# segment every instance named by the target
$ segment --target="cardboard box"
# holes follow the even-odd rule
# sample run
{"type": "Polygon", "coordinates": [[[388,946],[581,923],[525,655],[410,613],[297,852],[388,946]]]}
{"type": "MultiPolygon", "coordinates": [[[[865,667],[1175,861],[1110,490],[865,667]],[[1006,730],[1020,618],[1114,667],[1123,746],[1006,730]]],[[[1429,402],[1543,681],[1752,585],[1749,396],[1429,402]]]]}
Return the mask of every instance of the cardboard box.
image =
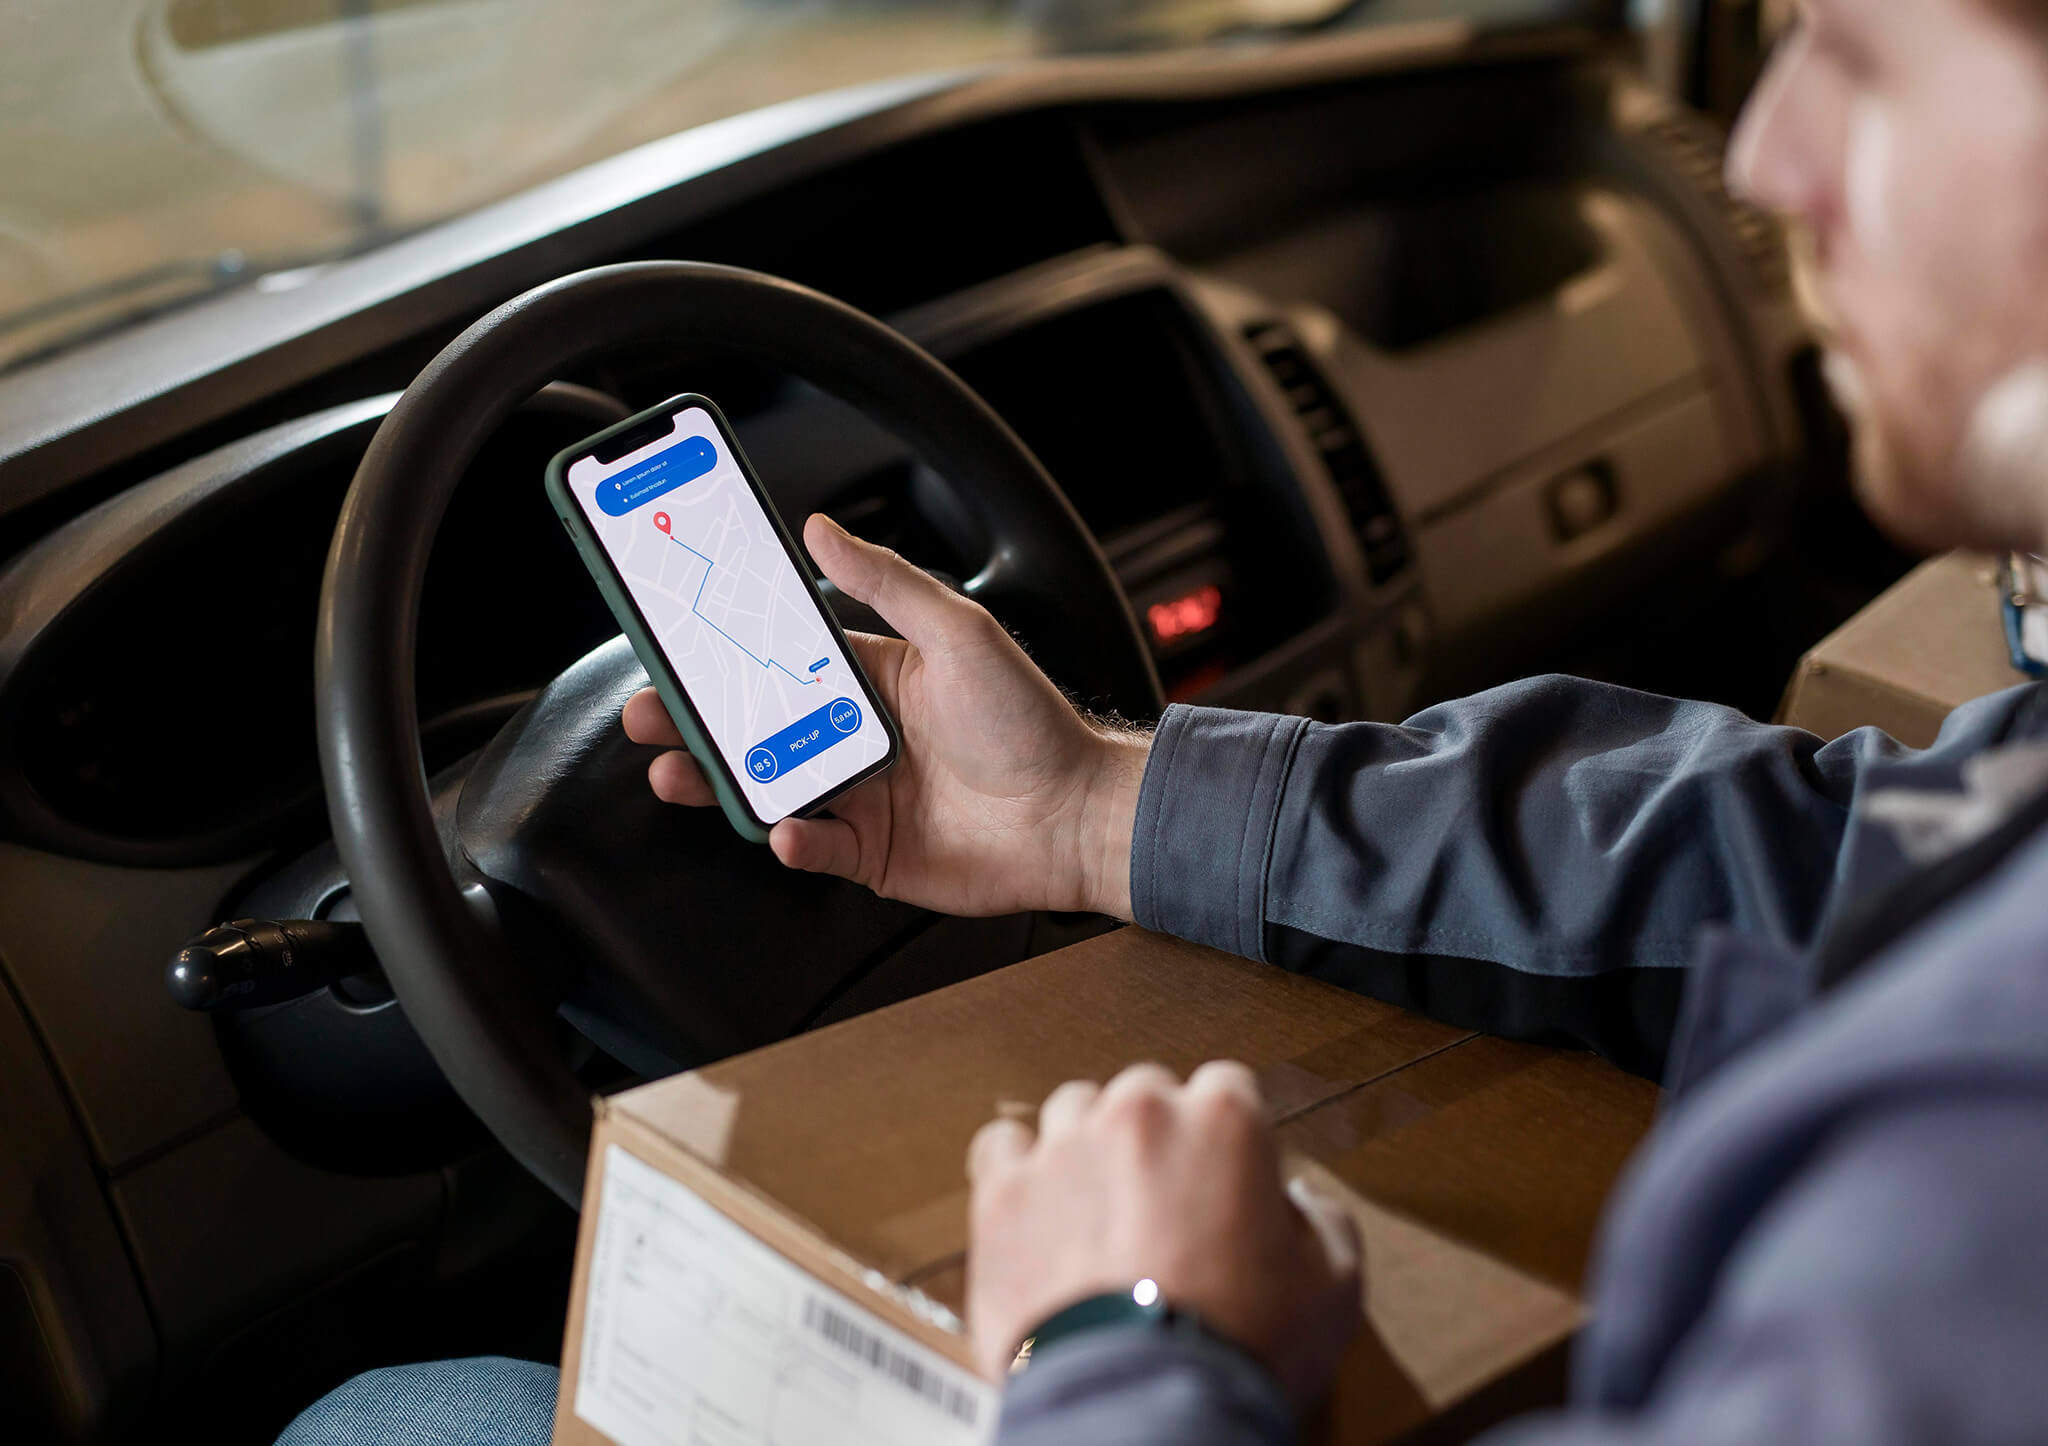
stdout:
{"type": "Polygon", "coordinates": [[[1155,1059],[1183,1074],[1210,1058],[1237,1057],[1257,1069],[1294,1165],[1345,1191],[1366,1239],[1369,1330],[1350,1356],[1318,1432],[1347,1442],[1453,1438],[1561,1390],[1563,1349],[1580,1320],[1579,1283],[1600,1203],[1654,1110],[1655,1090],[1586,1055],[1480,1038],[1310,981],[1140,931],[1128,930],[602,1102],[594,1138],[556,1423],[557,1446],[887,1442],[902,1446],[987,1440],[998,1404],[994,1387],[975,1380],[960,1332],[968,1192],[962,1162],[971,1134],[1006,1102],[1035,1102],[1068,1077],[1106,1078],[1131,1061],[1155,1059]]]}
{"type": "Polygon", "coordinates": [[[1876,726],[1912,748],[1930,746],[1947,714],[1964,703],[2029,681],[2012,666],[2005,638],[1995,558],[1959,551],[1925,562],[1817,645],[1801,660],[1779,711],[1780,720],[1831,740],[1863,726],[1876,726]]]}

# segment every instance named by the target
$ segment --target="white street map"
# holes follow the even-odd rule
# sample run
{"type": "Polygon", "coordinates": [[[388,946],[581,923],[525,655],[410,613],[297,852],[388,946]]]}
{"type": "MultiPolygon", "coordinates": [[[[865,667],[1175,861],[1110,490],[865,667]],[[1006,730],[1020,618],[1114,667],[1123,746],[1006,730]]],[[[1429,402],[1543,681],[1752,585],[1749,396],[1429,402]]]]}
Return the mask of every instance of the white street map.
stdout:
{"type": "Polygon", "coordinates": [[[774,823],[885,756],[889,743],[860,687],[709,414],[695,407],[677,415],[675,432],[606,465],[587,457],[569,469],[570,488],[758,817],[774,823]]]}

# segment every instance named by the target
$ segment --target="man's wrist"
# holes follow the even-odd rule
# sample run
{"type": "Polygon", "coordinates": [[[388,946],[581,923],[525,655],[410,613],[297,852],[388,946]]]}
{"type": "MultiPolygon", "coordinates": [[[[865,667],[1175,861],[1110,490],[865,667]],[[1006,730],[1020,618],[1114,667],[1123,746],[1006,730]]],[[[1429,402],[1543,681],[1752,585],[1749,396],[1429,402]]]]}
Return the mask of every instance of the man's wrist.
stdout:
{"type": "Polygon", "coordinates": [[[1041,1359],[1051,1348],[1072,1339],[1107,1330],[1146,1329],[1165,1335],[1205,1340],[1231,1350],[1241,1351],[1241,1347],[1210,1330],[1198,1315],[1167,1302],[1155,1282],[1147,1278],[1128,1290],[1106,1292],[1077,1301],[1046,1318],[1026,1336],[1013,1371],[1041,1359]]]}
{"type": "Polygon", "coordinates": [[[1151,732],[1096,724],[1103,747],[1096,775],[1084,799],[1079,863],[1082,871],[1080,890],[1085,909],[1129,922],[1132,918],[1131,879],[1131,849],[1137,809],[1152,742],[1151,732]]]}

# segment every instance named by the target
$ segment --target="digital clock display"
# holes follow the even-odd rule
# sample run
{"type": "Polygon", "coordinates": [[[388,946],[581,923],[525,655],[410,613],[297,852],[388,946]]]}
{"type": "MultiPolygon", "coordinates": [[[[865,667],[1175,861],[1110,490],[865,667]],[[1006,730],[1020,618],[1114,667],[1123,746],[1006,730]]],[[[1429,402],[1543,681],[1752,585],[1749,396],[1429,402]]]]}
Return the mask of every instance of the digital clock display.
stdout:
{"type": "Polygon", "coordinates": [[[1208,583],[1179,596],[1152,603],[1145,610],[1147,623],[1154,640],[1162,648],[1178,647],[1199,638],[1215,629],[1221,620],[1224,599],[1221,588],[1216,583],[1208,583]]]}

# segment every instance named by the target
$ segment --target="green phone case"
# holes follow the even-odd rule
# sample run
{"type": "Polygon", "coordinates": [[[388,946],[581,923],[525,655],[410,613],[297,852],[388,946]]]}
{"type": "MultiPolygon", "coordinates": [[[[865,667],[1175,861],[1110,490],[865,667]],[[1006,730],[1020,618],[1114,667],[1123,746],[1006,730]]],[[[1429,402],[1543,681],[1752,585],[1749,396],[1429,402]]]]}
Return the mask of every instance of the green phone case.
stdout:
{"type": "MultiPolygon", "coordinates": [[[[683,394],[623,420],[558,453],[546,467],[546,493],[578,553],[644,667],[689,750],[711,782],[721,808],[735,830],[753,843],[767,843],[770,829],[752,811],[705,730],[685,692],[570,492],[566,474],[570,465],[606,441],[658,417],[696,406],[711,414],[742,473],[763,500],[769,518],[815,594],[817,581],[737,444],[729,424],[714,403],[699,394],[683,394]]],[[[885,757],[846,784],[848,789],[893,765],[900,750],[900,735],[856,658],[831,610],[820,602],[821,610],[838,646],[890,741],[885,757]]]]}

